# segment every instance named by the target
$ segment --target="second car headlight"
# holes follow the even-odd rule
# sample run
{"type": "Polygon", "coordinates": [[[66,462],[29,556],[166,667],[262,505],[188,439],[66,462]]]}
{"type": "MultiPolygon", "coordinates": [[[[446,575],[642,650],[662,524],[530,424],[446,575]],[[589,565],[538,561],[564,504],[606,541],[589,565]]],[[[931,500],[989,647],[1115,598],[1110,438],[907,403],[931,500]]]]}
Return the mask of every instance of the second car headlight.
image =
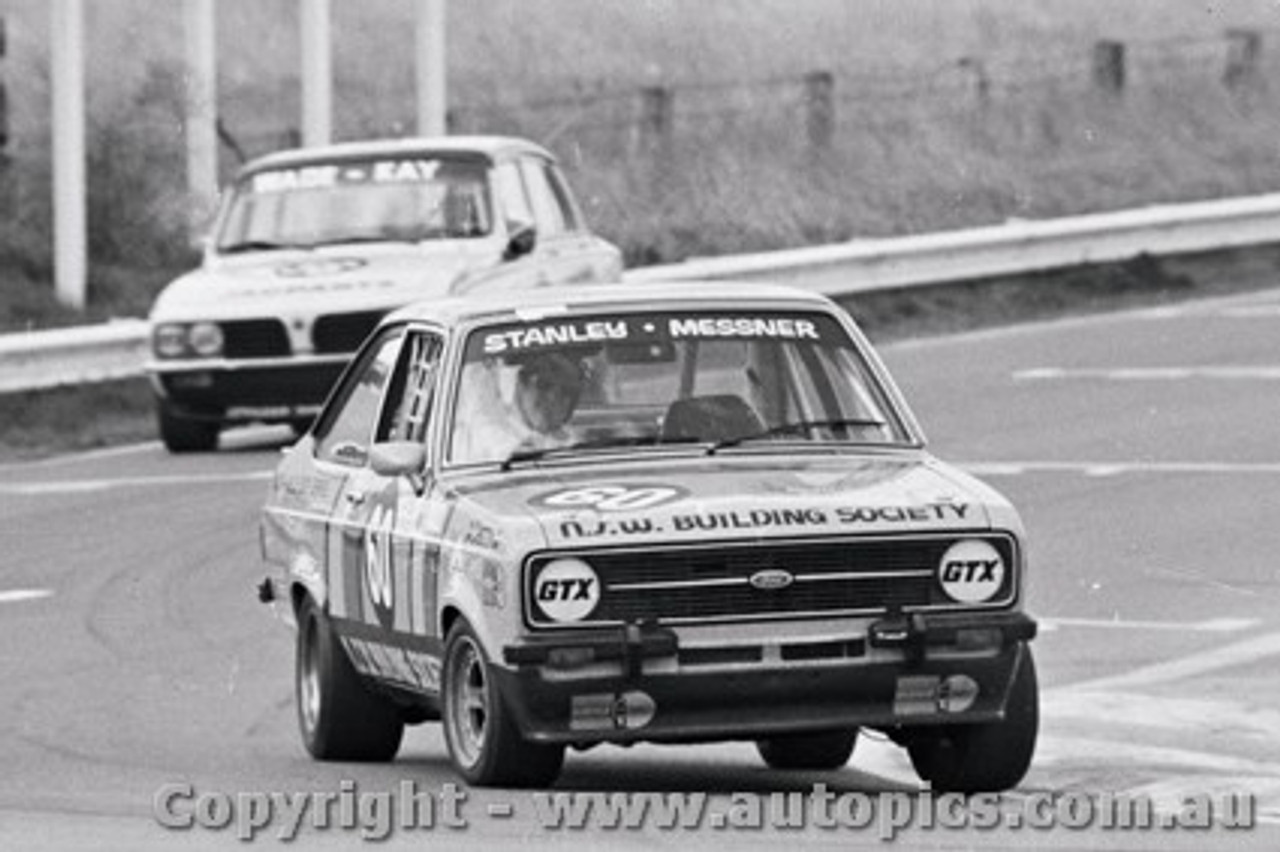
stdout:
{"type": "Polygon", "coordinates": [[[188,343],[194,353],[202,357],[213,357],[221,354],[224,341],[223,333],[217,324],[206,322],[192,324],[188,333],[188,343]]]}
{"type": "Polygon", "coordinates": [[[163,324],[155,327],[152,334],[153,348],[156,355],[162,358],[176,358],[181,357],[187,352],[187,326],[180,324],[163,324]]]}
{"type": "Polygon", "coordinates": [[[195,356],[200,357],[215,357],[221,355],[224,347],[224,336],[222,330],[216,323],[208,322],[196,323],[168,323],[155,326],[152,334],[153,348],[157,357],[171,359],[195,356]]]}

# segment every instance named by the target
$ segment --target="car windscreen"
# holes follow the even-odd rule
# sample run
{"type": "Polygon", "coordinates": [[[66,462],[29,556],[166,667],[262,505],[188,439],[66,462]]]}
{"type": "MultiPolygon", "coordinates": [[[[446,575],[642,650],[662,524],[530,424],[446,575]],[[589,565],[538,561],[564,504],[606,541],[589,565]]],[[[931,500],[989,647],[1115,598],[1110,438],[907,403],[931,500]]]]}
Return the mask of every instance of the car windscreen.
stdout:
{"type": "Polygon", "coordinates": [[[821,312],[723,312],[658,311],[639,313],[562,316],[480,327],[470,332],[456,379],[458,384],[447,456],[454,463],[508,461],[524,453],[590,451],[615,446],[701,445],[705,447],[764,446],[766,442],[835,445],[896,444],[910,440],[902,421],[852,337],[835,317],[821,312]]]}
{"type": "Polygon", "coordinates": [[[366,241],[409,241],[469,238],[488,235],[493,227],[487,165],[481,160],[408,156],[393,158],[358,160],[258,171],[241,180],[235,188],[215,243],[220,252],[252,251],[366,241]]]}

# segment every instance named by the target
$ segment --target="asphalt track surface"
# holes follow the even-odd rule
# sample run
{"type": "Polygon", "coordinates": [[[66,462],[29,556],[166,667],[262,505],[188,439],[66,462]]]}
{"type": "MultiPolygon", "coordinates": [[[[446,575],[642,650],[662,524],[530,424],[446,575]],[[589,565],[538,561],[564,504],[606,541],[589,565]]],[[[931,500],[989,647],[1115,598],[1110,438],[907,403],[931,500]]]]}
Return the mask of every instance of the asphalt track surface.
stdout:
{"type": "MultiPolygon", "coordinates": [[[[1032,536],[1029,608],[1045,628],[1035,644],[1042,685],[1042,734],[1035,763],[1023,786],[999,802],[1013,818],[1046,796],[1083,807],[1114,794],[1149,797],[1160,815],[1175,815],[1187,795],[1219,806],[1229,794],[1249,794],[1258,825],[1252,830],[1106,830],[1077,811],[1056,828],[929,828],[921,816],[895,840],[897,848],[1280,849],[1280,399],[1280,292],[891,345],[882,351],[940,454],[971,469],[1008,494],[1023,512],[1032,536]]],[[[381,766],[312,763],[301,749],[293,719],[291,635],[255,600],[257,511],[282,441],[277,433],[248,431],[230,436],[218,453],[176,458],[152,444],[0,468],[0,849],[159,849],[276,847],[285,828],[279,811],[251,845],[239,840],[236,827],[167,829],[157,821],[157,794],[190,791],[169,801],[180,814],[204,803],[203,823],[220,822],[219,801],[248,812],[235,796],[274,793],[395,794],[406,789],[440,796],[454,783],[437,726],[412,728],[397,762],[381,766]]],[[[933,806],[899,749],[866,737],[846,770],[812,775],[766,771],[749,745],[605,748],[570,755],[557,792],[709,794],[716,803],[772,802],[776,792],[852,794],[868,801],[898,790],[919,814],[933,806]]],[[[705,823],[699,828],[558,830],[542,827],[530,792],[460,789],[462,827],[448,827],[438,807],[433,828],[396,827],[383,847],[511,849],[532,844],[565,848],[755,848],[791,842],[810,848],[882,848],[879,817],[866,828],[775,828],[705,823]]],[[[363,846],[358,812],[352,828],[316,828],[306,816],[299,843],[323,848],[363,846]]]]}

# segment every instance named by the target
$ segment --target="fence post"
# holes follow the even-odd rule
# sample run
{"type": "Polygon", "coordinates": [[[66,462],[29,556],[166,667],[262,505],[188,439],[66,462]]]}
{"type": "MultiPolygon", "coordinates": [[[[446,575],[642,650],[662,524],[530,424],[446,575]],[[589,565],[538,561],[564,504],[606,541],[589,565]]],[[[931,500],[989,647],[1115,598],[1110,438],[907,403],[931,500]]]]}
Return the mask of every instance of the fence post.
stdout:
{"type": "Polygon", "coordinates": [[[817,71],[806,74],[804,78],[804,97],[806,108],[806,126],[808,142],[811,150],[819,155],[831,149],[835,128],[834,77],[830,71],[817,71]]]}
{"type": "MultiPolygon", "coordinates": [[[[0,169],[8,164],[10,137],[10,122],[7,84],[2,65],[0,65],[0,169]]],[[[0,61],[4,60],[7,55],[7,23],[5,17],[0,17],[0,61]]]]}
{"type": "Polygon", "coordinates": [[[659,86],[649,86],[641,89],[640,148],[646,154],[663,157],[670,153],[673,134],[673,108],[674,94],[670,88],[659,86]]]}
{"type": "Polygon", "coordinates": [[[1121,42],[1100,41],[1095,44],[1093,51],[1093,67],[1092,74],[1095,87],[1107,94],[1119,95],[1123,92],[1126,80],[1125,45],[1121,42]]]}
{"type": "Polygon", "coordinates": [[[1224,84],[1231,89],[1243,88],[1256,82],[1262,47],[1261,33],[1256,30],[1244,29],[1230,29],[1225,33],[1228,40],[1226,64],[1223,77],[1224,84]]]}

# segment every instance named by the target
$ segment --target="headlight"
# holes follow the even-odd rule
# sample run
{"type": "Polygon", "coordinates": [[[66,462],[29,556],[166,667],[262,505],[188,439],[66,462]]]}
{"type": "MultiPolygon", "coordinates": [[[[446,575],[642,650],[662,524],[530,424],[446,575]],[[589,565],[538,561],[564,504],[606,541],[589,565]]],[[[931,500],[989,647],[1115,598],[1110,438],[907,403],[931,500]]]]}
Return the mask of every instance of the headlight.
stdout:
{"type": "Polygon", "coordinates": [[[188,342],[192,350],[198,355],[204,357],[213,357],[221,354],[224,340],[222,330],[214,323],[203,322],[192,325],[188,333],[188,342]]]}
{"type": "Polygon", "coordinates": [[[531,586],[534,606],[539,621],[570,622],[580,621],[592,613],[600,600],[600,585],[598,576],[589,564],[578,558],[558,558],[547,563],[537,570],[531,586]]]}
{"type": "Polygon", "coordinates": [[[1004,560],[996,548],[987,542],[976,539],[964,539],[950,546],[944,554],[938,566],[937,575],[941,586],[945,593],[955,601],[963,603],[982,603],[994,597],[1001,591],[1007,569],[1004,560]]]}
{"type": "Polygon", "coordinates": [[[153,331],[153,348],[156,355],[162,358],[178,358],[185,354],[187,347],[187,329],[185,325],[177,324],[165,324],[156,326],[153,331]]]}

